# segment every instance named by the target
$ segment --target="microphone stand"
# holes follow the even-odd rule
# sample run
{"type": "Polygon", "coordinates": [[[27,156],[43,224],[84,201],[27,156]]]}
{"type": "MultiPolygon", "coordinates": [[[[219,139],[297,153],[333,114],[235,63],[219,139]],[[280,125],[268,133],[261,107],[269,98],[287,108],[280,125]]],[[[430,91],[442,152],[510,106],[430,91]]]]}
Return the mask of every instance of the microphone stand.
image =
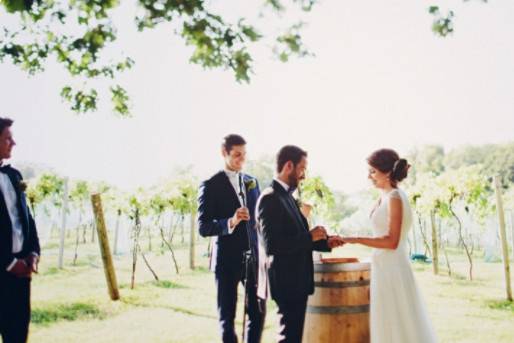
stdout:
{"type": "MultiPolygon", "coordinates": [[[[245,252],[244,259],[245,276],[244,277],[245,281],[244,304],[243,325],[242,330],[242,343],[245,343],[246,317],[248,312],[249,274],[250,268],[252,268],[254,279],[256,276],[256,270],[254,264],[254,260],[250,237],[251,229],[249,225],[249,221],[245,221],[245,226],[247,234],[249,252],[245,252]]],[[[240,173],[239,178],[239,196],[241,197],[244,207],[247,208],[247,202],[244,190],[243,185],[242,175],[240,173]]]]}

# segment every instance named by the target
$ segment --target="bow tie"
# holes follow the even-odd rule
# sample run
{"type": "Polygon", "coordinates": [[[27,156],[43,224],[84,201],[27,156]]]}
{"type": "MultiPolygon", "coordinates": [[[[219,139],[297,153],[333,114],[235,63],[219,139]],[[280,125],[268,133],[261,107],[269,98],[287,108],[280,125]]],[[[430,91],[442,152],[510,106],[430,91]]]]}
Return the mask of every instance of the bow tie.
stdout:
{"type": "Polygon", "coordinates": [[[295,192],[297,188],[295,187],[289,187],[288,191],[286,192],[291,195],[295,192]]]}
{"type": "Polygon", "coordinates": [[[4,174],[7,170],[11,169],[11,167],[8,163],[8,165],[4,165],[0,166],[0,172],[4,172],[4,174]]]}

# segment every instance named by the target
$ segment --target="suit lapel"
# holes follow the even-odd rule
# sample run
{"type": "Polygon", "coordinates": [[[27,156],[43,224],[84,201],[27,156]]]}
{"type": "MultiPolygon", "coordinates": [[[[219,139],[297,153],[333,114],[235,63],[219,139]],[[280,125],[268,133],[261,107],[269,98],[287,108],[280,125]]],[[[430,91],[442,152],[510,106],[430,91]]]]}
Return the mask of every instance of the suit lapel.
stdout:
{"type": "Polygon", "coordinates": [[[293,214],[298,223],[302,228],[306,229],[305,223],[304,222],[298,209],[296,204],[290,195],[286,195],[287,197],[287,201],[289,204],[291,211],[293,214]]]}
{"type": "Polygon", "coordinates": [[[220,171],[221,174],[220,177],[223,181],[223,186],[228,194],[231,194],[231,197],[234,204],[238,209],[241,205],[240,204],[239,198],[235,191],[235,190],[228,177],[224,171],[220,171]]]}
{"type": "Polygon", "coordinates": [[[250,209],[253,202],[253,192],[252,190],[248,190],[247,183],[250,179],[247,175],[243,174],[242,173],[243,187],[244,189],[247,206],[250,209]]]}
{"type": "Polygon", "coordinates": [[[5,200],[4,195],[2,190],[0,188],[0,215],[4,217],[7,222],[10,223],[9,228],[11,228],[11,232],[12,230],[12,225],[11,221],[5,200]]]}
{"type": "Polygon", "coordinates": [[[287,193],[283,187],[275,181],[274,182],[274,188],[280,192],[280,199],[291,217],[293,217],[299,226],[300,227],[304,229],[304,230],[307,229],[304,222],[301,217],[298,209],[294,203],[294,201],[291,196],[287,193]]]}
{"type": "Polygon", "coordinates": [[[14,173],[10,171],[5,174],[7,174],[13,187],[15,191],[16,197],[16,203],[18,211],[18,214],[20,218],[22,225],[24,237],[26,239],[28,239],[28,215],[26,203],[25,198],[21,192],[19,185],[20,180],[14,173]]]}

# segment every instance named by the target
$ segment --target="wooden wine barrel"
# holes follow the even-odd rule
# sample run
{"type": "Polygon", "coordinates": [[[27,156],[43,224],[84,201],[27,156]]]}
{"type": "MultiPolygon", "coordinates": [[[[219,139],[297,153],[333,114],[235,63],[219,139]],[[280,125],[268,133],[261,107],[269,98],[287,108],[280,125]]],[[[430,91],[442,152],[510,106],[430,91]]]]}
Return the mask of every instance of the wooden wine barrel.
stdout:
{"type": "Polygon", "coordinates": [[[369,308],[370,264],[360,262],[354,258],[337,258],[333,259],[324,259],[314,265],[315,292],[308,299],[303,339],[303,343],[361,343],[370,341],[369,324],[369,308]]]}

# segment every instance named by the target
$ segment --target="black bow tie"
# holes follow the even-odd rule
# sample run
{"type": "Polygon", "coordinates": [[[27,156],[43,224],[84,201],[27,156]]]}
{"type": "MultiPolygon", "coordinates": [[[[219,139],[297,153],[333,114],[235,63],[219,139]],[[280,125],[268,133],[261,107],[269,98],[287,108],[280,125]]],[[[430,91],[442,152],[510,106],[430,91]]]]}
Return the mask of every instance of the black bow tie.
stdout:
{"type": "Polygon", "coordinates": [[[0,172],[4,172],[4,173],[12,167],[8,164],[9,165],[4,165],[0,166],[0,172]]]}

